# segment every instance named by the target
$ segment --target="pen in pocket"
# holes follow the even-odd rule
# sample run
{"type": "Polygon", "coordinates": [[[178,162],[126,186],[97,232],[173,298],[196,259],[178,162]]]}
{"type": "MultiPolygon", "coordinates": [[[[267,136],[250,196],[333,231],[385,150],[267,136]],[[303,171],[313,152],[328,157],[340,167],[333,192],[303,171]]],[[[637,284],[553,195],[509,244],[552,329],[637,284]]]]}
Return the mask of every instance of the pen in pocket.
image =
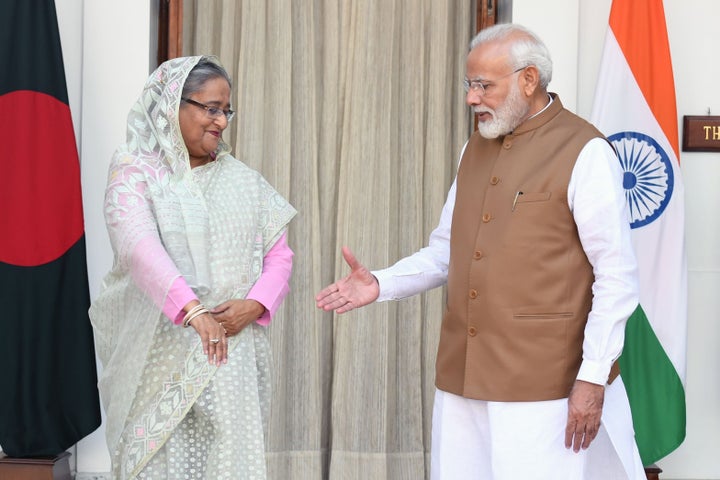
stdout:
{"type": "Polygon", "coordinates": [[[514,197],[513,204],[512,202],[512,207],[511,211],[514,211],[517,201],[519,196],[523,194],[523,192],[521,191],[517,191],[514,197]]]}

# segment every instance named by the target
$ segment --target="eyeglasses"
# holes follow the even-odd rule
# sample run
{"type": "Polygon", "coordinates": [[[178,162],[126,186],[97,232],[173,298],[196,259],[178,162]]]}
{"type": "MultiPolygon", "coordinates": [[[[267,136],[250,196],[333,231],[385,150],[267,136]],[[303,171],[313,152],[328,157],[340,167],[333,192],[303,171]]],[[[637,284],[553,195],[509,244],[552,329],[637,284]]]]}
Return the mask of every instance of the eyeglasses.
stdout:
{"type": "Polygon", "coordinates": [[[192,99],[184,97],[181,97],[181,100],[190,104],[196,106],[205,110],[208,117],[216,119],[223,115],[225,116],[229,123],[234,117],[235,113],[232,109],[224,110],[198,102],[192,99]]]}
{"type": "Polygon", "coordinates": [[[480,93],[484,96],[488,87],[494,83],[502,79],[524,70],[528,66],[524,66],[513,71],[494,80],[490,81],[485,80],[478,78],[470,80],[466,78],[463,81],[465,92],[471,92],[480,93]]]}

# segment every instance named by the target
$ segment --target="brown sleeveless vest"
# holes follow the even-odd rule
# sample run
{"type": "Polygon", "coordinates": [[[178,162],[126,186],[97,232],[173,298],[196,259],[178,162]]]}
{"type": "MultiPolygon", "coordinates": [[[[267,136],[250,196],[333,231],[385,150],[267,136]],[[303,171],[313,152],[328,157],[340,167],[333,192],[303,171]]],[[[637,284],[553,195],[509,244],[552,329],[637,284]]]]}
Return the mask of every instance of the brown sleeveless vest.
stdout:
{"type": "Polygon", "coordinates": [[[582,247],[567,201],[567,188],[579,152],[590,139],[603,136],[592,125],[563,108],[558,97],[545,111],[525,122],[511,134],[495,140],[484,139],[475,131],[466,148],[457,176],[457,197],[452,221],[447,308],[443,319],[436,368],[436,385],[439,389],[470,398],[494,401],[540,401],[567,397],[578,372],[582,358],[583,332],[591,306],[593,273],[582,247]]]}

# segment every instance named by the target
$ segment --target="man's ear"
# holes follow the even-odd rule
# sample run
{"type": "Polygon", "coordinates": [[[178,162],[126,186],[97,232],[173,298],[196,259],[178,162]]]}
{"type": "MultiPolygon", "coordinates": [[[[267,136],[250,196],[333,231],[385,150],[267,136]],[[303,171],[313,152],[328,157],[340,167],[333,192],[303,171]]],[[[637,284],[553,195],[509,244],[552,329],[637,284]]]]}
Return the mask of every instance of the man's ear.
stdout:
{"type": "Polygon", "coordinates": [[[521,84],[521,88],[524,93],[527,97],[531,97],[536,91],[539,87],[539,74],[538,69],[534,65],[530,65],[521,71],[520,76],[522,82],[521,84]]]}

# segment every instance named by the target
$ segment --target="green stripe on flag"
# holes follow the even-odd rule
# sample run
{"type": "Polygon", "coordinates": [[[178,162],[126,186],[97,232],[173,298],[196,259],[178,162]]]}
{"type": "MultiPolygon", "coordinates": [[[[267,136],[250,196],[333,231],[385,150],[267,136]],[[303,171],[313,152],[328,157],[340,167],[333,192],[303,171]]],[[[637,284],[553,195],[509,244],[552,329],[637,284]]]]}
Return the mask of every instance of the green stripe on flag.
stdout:
{"type": "Polygon", "coordinates": [[[648,465],[665,456],[679,446],[684,439],[686,422],[685,409],[685,394],[681,379],[656,336],[640,304],[627,322],[624,350],[619,360],[621,372],[630,403],[638,448],[643,464],[648,465]]]}

